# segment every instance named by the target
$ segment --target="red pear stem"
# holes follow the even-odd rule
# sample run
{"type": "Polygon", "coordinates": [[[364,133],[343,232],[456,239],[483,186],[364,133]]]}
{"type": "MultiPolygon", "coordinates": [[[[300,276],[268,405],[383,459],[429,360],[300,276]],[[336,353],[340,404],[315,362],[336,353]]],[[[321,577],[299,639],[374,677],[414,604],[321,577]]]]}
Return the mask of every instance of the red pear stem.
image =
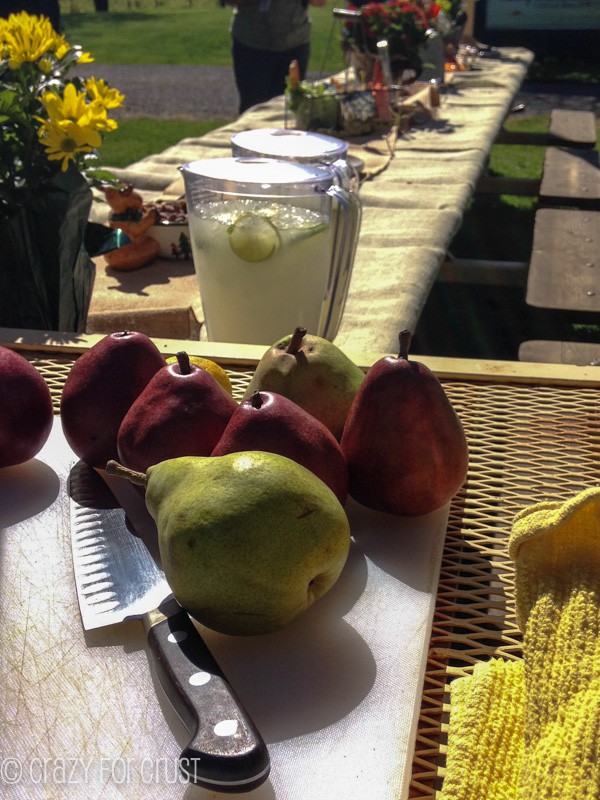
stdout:
{"type": "Polygon", "coordinates": [[[146,474],[128,468],[114,460],[109,460],[106,465],[106,473],[129,480],[131,483],[142,486],[146,486],[147,480],[146,474]]]}
{"type": "Polygon", "coordinates": [[[300,327],[296,327],[294,332],[286,349],[286,352],[293,355],[297,354],[299,350],[302,343],[303,338],[307,332],[306,328],[300,327]]]}
{"type": "Polygon", "coordinates": [[[411,342],[412,338],[412,333],[408,330],[405,329],[400,332],[399,337],[399,358],[403,359],[408,360],[408,356],[411,342]]]}
{"type": "Polygon", "coordinates": [[[180,371],[181,375],[187,375],[191,373],[190,360],[188,354],[184,351],[176,352],[176,356],[180,371]]]}
{"type": "Polygon", "coordinates": [[[260,409],[263,404],[263,399],[260,391],[255,391],[251,398],[251,405],[256,409],[260,409]]]}

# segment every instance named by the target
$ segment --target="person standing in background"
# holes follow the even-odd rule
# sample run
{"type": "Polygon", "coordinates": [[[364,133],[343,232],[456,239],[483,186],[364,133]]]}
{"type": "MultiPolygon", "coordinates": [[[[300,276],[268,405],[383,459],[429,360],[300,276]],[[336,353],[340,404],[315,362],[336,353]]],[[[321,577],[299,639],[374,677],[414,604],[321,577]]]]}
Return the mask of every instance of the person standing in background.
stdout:
{"type": "Polygon", "coordinates": [[[252,106],[284,93],[289,66],[292,60],[297,60],[301,79],[305,78],[310,52],[311,23],[307,5],[324,6],[327,0],[220,0],[225,5],[235,5],[231,23],[233,69],[240,100],[239,109],[240,114],[252,106]]]}

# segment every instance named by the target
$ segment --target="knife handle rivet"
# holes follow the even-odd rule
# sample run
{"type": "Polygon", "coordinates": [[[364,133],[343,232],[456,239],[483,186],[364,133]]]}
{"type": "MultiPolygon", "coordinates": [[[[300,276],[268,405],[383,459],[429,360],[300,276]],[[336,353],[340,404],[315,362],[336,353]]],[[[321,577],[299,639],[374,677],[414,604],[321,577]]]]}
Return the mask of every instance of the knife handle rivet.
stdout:
{"type": "Polygon", "coordinates": [[[194,673],[189,677],[189,682],[191,685],[198,686],[203,685],[209,682],[211,678],[211,674],[207,672],[203,671],[198,672],[194,673]]]}
{"type": "Polygon", "coordinates": [[[178,643],[186,639],[188,634],[184,631],[174,631],[169,634],[167,638],[170,643],[178,643]]]}
{"type": "Polygon", "coordinates": [[[216,735],[224,737],[233,735],[237,732],[238,726],[238,721],[234,719],[226,719],[228,720],[223,720],[215,725],[213,729],[216,735]]]}

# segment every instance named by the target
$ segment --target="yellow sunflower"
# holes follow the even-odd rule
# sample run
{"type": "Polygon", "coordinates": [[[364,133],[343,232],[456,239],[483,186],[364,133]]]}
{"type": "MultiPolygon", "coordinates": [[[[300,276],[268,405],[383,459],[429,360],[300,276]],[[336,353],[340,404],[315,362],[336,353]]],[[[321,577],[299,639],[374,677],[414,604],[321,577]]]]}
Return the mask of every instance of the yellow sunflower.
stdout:
{"type": "Polygon", "coordinates": [[[65,120],[76,122],[82,121],[85,125],[90,117],[90,106],[87,101],[87,96],[85,92],[79,92],[73,84],[67,84],[62,95],[55,92],[46,92],[42,95],[41,99],[52,124],[60,123],[65,120]]]}
{"type": "MultiPolygon", "coordinates": [[[[63,35],[57,33],[47,17],[27,14],[26,11],[14,14],[10,14],[7,19],[0,19],[0,57],[8,59],[8,67],[12,70],[17,70],[25,63],[29,62],[33,63],[38,62],[42,71],[48,72],[52,66],[48,56],[52,54],[60,61],[72,48],[63,35]]],[[[94,60],[90,54],[81,52],[77,59],[77,63],[90,63],[94,60]]]]}
{"type": "Polygon", "coordinates": [[[0,183],[11,188],[0,193],[0,217],[6,208],[20,207],[24,190],[30,182],[35,186],[40,174],[48,175],[55,171],[59,162],[63,172],[72,164],[86,175],[94,176],[96,156],[95,150],[101,146],[104,134],[117,128],[116,121],[109,119],[109,111],[121,105],[125,97],[104,81],[93,78],[86,80],[77,77],[69,79],[68,74],[75,63],[91,63],[94,59],[78,45],[72,47],[64,36],[55,31],[50,20],[44,16],[21,12],[0,18],[0,59],[3,67],[2,82],[4,90],[1,126],[6,155],[0,164],[0,183]]]}
{"type": "MultiPolygon", "coordinates": [[[[90,100],[88,93],[84,91],[78,91],[73,84],[67,84],[62,95],[52,92],[45,92],[41,98],[42,103],[45,108],[51,123],[55,125],[65,120],[69,120],[78,124],[83,127],[88,127],[100,131],[109,131],[114,130],[118,127],[116,121],[108,119],[108,106],[100,99],[90,100]]],[[[42,122],[46,121],[38,118],[42,122]]]]}
{"type": "Polygon", "coordinates": [[[12,14],[6,20],[2,20],[0,26],[0,37],[4,57],[8,56],[8,67],[13,70],[19,69],[26,62],[34,62],[50,52],[55,52],[62,43],[63,39],[54,30],[48,18],[22,13],[12,14]]]}
{"type": "Polygon", "coordinates": [[[120,107],[126,97],[116,89],[112,88],[102,79],[98,79],[91,77],[84,82],[84,88],[91,101],[96,100],[100,102],[103,107],[107,109],[120,107]]]}
{"type": "Polygon", "coordinates": [[[62,120],[55,122],[48,122],[43,124],[38,131],[38,136],[41,143],[46,149],[47,158],[51,161],[55,160],[62,161],[61,168],[63,172],[67,170],[70,162],[77,154],[89,153],[100,146],[102,142],[101,136],[95,128],[70,120],[62,120]]]}

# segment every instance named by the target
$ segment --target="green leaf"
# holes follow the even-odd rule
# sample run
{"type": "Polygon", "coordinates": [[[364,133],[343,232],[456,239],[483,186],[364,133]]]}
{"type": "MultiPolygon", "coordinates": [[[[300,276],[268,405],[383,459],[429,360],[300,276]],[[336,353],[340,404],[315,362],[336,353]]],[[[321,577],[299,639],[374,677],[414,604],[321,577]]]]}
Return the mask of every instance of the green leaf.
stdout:
{"type": "Polygon", "coordinates": [[[85,177],[94,185],[106,184],[110,184],[116,187],[122,186],[122,181],[118,178],[109,170],[102,168],[96,168],[92,169],[85,169],[85,177]]]}

